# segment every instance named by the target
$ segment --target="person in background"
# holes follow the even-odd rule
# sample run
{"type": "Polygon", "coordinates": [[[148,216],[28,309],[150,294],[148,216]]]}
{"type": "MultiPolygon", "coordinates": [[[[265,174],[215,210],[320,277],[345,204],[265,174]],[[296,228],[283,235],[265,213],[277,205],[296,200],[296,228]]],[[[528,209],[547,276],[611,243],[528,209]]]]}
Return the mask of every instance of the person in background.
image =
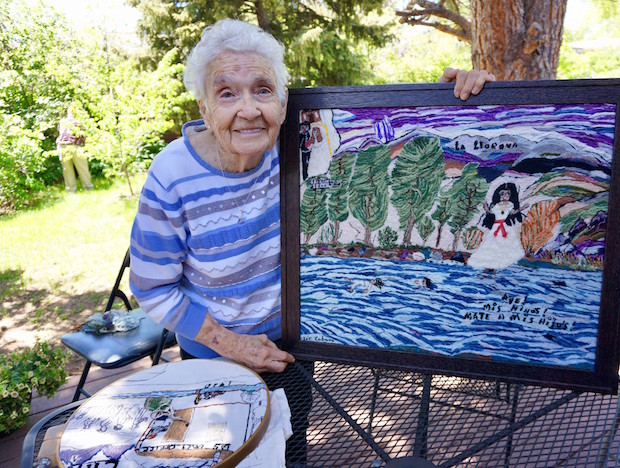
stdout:
{"type": "MultiPolygon", "coordinates": [[[[172,142],[154,158],[142,191],[131,235],[130,287],[142,309],[157,322],[176,333],[183,358],[211,358],[223,356],[259,372],[271,390],[279,387],[286,372],[301,372],[292,355],[281,349],[280,186],[278,135],[286,114],[289,76],[284,63],[284,47],[275,38],[258,27],[238,20],[224,19],[204,29],[201,39],[188,56],[183,82],[197,100],[202,119],[184,124],[180,138],[172,142]]],[[[285,387],[292,413],[293,435],[287,442],[287,462],[305,464],[307,416],[312,404],[311,388],[307,383],[292,393],[285,387]]],[[[459,96],[469,95],[491,79],[487,73],[454,71],[444,73],[444,81],[456,80],[459,96]]],[[[302,374],[286,381],[305,382],[302,374]]],[[[312,372],[312,363],[302,363],[307,372],[312,372]]]]}
{"type": "Polygon", "coordinates": [[[85,142],[85,133],[79,122],[75,118],[73,112],[73,104],[68,109],[66,118],[61,119],[58,125],[58,130],[59,134],[56,141],[58,155],[61,162],[66,190],[70,192],[77,192],[77,184],[75,172],[76,170],[79,177],[83,188],[89,190],[93,188],[87,159],[84,153],[83,147],[85,142]]]}

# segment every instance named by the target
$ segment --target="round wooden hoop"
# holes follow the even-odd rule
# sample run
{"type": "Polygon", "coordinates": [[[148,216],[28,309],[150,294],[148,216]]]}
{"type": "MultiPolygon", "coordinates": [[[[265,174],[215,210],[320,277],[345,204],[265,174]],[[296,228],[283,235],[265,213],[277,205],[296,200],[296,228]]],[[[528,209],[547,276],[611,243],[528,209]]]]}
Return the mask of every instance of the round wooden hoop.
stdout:
{"type": "MultiPolygon", "coordinates": [[[[258,374],[250,369],[231,361],[219,359],[195,359],[163,364],[140,371],[118,380],[95,394],[78,407],[64,427],[67,428],[74,420],[83,416],[95,404],[118,398],[132,382],[139,382],[140,376],[145,376],[145,381],[154,380],[153,385],[160,384],[163,375],[167,373],[172,377],[180,372],[181,367],[195,368],[186,375],[196,376],[198,372],[204,373],[207,377],[195,386],[201,386],[218,378],[214,373],[220,373],[223,379],[230,379],[230,374],[244,375],[257,382],[251,382],[251,386],[257,385],[261,391],[260,385],[264,386],[265,397],[260,406],[264,403],[265,411],[261,421],[246,441],[242,443],[240,447],[217,462],[216,466],[224,468],[234,467],[246,457],[258,446],[268,427],[270,416],[270,394],[266,384],[258,374]],[[118,394],[113,393],[118,388],[118,394]]],[[[144,389],[136,393],[136,398],[155,398],[166,395],[166,389],[149,388],[149,384],[145,382],[144,389]]],[[[199,459],[204,457],[183,455],[183,448],[168,451],[173,455],[169,458],[188,458],[199,459]]],[[[57,448],[56,453],[60,462],[60,451],[63,446],[63,435],[57,439],[57,448]]],[[[239,385],[248,385],[247,378],[239,381],[239,385]]],[[[142,440],[138,437],[130,441],[135,445],[142,440]]],[[[200,389],[195,390],[197,402],[200,395],[200,389]]],[[[215,388],[210,388],[213,392],[216,398],[218,392],[215,388]]],[[[234,387],[236,382],[232,381],[229,385],[234,387]]],[[[191,396],[192,392],[182,396],[191,396]]],[[[189,392],[188,389],[181,392],[189,392]]],[[[210,399],[211,395],[205,398],[210,399]]]]}

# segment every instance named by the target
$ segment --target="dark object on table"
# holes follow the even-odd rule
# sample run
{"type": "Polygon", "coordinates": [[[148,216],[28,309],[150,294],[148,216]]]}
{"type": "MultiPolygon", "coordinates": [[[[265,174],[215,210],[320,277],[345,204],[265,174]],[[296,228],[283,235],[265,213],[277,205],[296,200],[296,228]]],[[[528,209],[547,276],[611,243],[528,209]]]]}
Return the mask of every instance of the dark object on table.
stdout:
{"type": "MultiPolygon", "coordinates": [[[[107,369],[119,368],[139,360],[147,356],[152,356],[154,366],[159,362],[163,349],[171,346],[176,343],[174,334],[163,328],[146,315],[142,310],[136,308],[133,312],[140,323],[138,327],[123,332],[96,334],[80,330],[63,335],[61,341],[65,346],[86,359],[86,363],[72,401],[77,401],[82,394],[88,397],[90,393],[83,389],[91,364],[107,369]]],[[[120,298],[127,309],[133,310],[126,295],[119,287],[125,271],[129,267],[130,255],[128,250],[125,255],[124,259],[104,312],[104,316],[111,311],[115,299],[120,298]]]]}

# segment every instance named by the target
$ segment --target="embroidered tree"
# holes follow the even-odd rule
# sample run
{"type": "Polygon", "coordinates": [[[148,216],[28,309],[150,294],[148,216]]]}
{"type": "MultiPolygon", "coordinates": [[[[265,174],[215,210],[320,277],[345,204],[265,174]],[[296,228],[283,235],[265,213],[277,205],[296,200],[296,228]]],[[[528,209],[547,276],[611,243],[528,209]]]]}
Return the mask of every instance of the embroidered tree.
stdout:
{"type": "Polygon", "coordinates": [[[388,178],[387,169],[391,160],[389,146],[383,145],[378,145],[359,151],[351,180],[349,194],[349,207],[352,214],[364,227],[364,245],[371,245],[371,232],[382,227],[387,217],[388,205],[388,178]]]}
{"type": "Polygon", "coordinates": [[[482,241],[483,237],[483,232],[476,226],[471,226],[463,232],[462,239],[464,245],[467,250],[475,250],[479,246],[482,241]]]}
{"type": "Polygon", "coordinates": [[[478,163],[468,163],[464,167],[460,176],[450,189],[450,195],[453,200],[450,219],[448,223],[454,236],[452,250],[456,251],[458,246],[462,229],[471,221],[474,215],[479,209],[479,205],[484,199],[489,187],[488,182],[483,178],[479,176],[477,171],[478,163]]]}
{"type": "Polygon", "coordinates": [[[329,244],[333,242],[334,236],[334,227],[333,223],[329,222],[322,227],[317,240],[318,244],[329,244]]]}
{"type": "Polygon", "coordinates": [[[329,188],[329,195],[327,205],[329,219],[333,222],[334,229],[333,244],[337,244],[340,233],[340,223],[345,221],[349,217],[348,200],[348,193],[351,177],[353,165],[355,161],[355,153],[345,153],[331,162],[329,172],[331,180],[335,183],[339,182],[340,185],[329,188]]]}
{"type": "Polygon", "coordinates": [[[440,196],[436,207],[434,211],[431,215],[432,219],[436,220],[438,223],[438,233],[435,246],[437,248],[439,247],[441,240],[441,236],[443,227],[448,221],[450,217],[451,213],[452,201],[450,197],[449,190],[445,190],[440,192],[440,196]]]}
{"type": "Polygon", "coordinates": [[[427,240],[435,229],[435,227],[431,219],[427,216],[423,216],[416,224],[417,229],[422,239],[424,244],[425,244],[427,240]]]}
{"type": "Polygon", "coordinates": [[[391,178],[393,192],[391,200],[398,213],[399,221],[399,227],[404,230],[403,244],[411,244],[411,237],[413,228],[416,222],[430,210],[435,200],[442,180],[445,175],[443,153],[438,138],[428,137],[419,137],[407,143],[404,147],[395,163],[391,178]]]}
{"type": "Polygon", "coordinates": [[[380,246],[385,249],[390,249],[395,246],[398,238],[398,233],[388,226],[384,229],[379,231],[378,240],[380,246]]]}
{"type": "Polygon", "coordinates": [[[560,214],[558,210],[559,204],[557,200],[547,200],[533,204],[529,211],[522,225],[521,235],[521,239],[526,255],[531,255],[536,252],[546,244],[554,236],[554,228],[560,221],[560,214]]]}
{"type": "Polygon", "coordinates": [[[319,189],[312,189],[310,184],[313,178],[309,178],[306,182],[306,189],[303,195],[300,210],[300,231],[306,235],[304,243],[308,244],[312,235],[316,233],[327,220],[327,212],[325,204],[326,198],[326,191],[319,189]]]}

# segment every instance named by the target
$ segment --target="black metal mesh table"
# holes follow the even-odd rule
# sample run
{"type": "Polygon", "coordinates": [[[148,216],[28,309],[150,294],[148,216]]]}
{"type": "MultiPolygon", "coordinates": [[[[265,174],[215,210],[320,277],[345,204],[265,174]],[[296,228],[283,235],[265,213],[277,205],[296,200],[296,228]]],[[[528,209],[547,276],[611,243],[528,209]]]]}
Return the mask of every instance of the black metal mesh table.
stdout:
{"type": "Polygon", "coordinates": [[[617,396],[612,396],[444,376],[380,370],[325,363],[319,363],[315,368],[313,379],[314,394],[308,441],[310,466],[384,466],[391,459],[408,456],[427,458],[437,466],[515,466],[579,466],[616,466],[620,439],[616,431],[617,396]]]}
{"type": "MultiPolygon", "coordinates": [[[[503,466],[518,467],[609,467],[618,466],[620,456],[620,435],[616,433],[618,396],[576,392],[555,389],[453,377],[383,370],[321,362],[316,362],[313,374],[300,367],[292,390],[312,387],[312,406],[307,433],[307,467],[386,467],[395,458],[410,456],[425,458],[439,467],[464,466],[487,467],[503,466]]],[[[70,408],[58,415],[52,425],[65,422],[74,410],[70,408]]],[[[42,439],[43,430],[39,432],[34,454],[42,439]]]]}

